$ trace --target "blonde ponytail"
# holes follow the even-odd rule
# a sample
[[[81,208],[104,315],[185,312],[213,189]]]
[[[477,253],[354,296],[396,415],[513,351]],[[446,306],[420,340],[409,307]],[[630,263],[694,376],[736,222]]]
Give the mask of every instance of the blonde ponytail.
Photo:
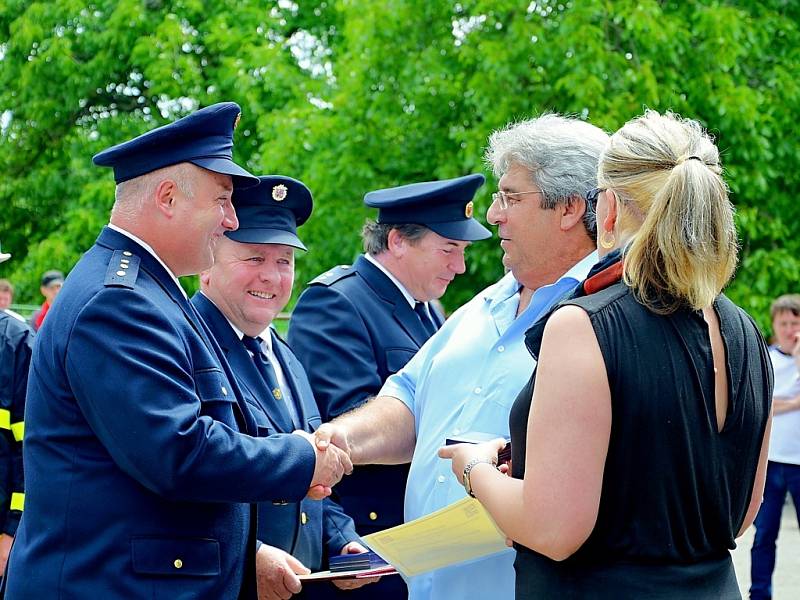
[[[738,242],[727,187],[722,179],[717,148],[697,122],[683,119],[671,113],[663,115],[648,110],[644,115],[630,122],[612,136],[610,145],[600,160],[598,180],[601,186],[613,189],[621,203],[618,227],[620,235],[632,238],[625,252],[624,280],[635,292],[640,301],[656,313],[670,313],[687,306],[697,310],[709,306],[731,278],[737,262]]]

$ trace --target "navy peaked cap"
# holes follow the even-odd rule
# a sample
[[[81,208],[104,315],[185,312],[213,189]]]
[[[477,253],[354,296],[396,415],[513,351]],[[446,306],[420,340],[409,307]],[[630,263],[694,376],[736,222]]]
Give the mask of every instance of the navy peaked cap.
[[[364,197],[365,205],[379,209],[377,222],[384,224],[422,224],[445,238],[464,241],[474,241],[491,237],[491,232],[473,218],[473,198],[477,190],[486,181],[482,174],[472,174],[452,179],[417,183],[369,192]]]
[[[297,235],[297,227],[306,222],[312,211],[313,202],[311,192],[305,184],[293,178],[279,175],[258,176],[259,182],[257,186],[234,191],[232,198],[239,222],[239,228],[234,231],[228,231],[224,234],[232,240],[245,243],[283,244],[305,250],[306,248]]]
[[[234,188],[252,186],[258,183],[257,178],[232,161],[233,132],[240,116],[240,107],[234,102],[223,102],[206,107],[173,122],[147,132],[131,140],[115,145],[95,155],[92,160],[96,165],[113,167],[116,184],[120,183],[170,165],[187,162],[214,172],[232,176]]]

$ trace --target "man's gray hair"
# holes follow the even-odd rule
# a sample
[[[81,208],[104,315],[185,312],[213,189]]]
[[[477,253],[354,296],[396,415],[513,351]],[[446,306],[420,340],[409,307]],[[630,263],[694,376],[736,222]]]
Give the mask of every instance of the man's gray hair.
[[[400,235],[406,239],[413,245],[423,238],[430,230],[425,226],[417,224],[384,224],[378,223],[372,220],[367,220],[363,226],[361,234],[363,242],[364,251],[372,255],[378,255],[384,252],[388,249],[388,237],[391,230],[396,229]]]
[[[586,199],[586,192],[596,186],[599,157],[609,141],[609,136],[599,128],[579,119],[546,113],[539,117],[507,125],[504,129],[495,131],[490,137],[485,159],[497,177],[502,177],[515,163],[526,168],[530,176],[530,181],[542,191],[541,208],[552,209],[559,204],[571,202],[578,198]],[[594,239],[596,235],[596,223],[595,208],[587,202],[584,224],[589,235]]]
[[[166,179],[172,179],[184,195],[190,198],[194,197],[194,178],[196,174],[195,169],[200,168],[188,163],[181,163],[174,165],[168,166],[120,183],[115,187],[115,202],[111,213],[133,217],[140,211],[145,200],[153,195],[159,183]]]

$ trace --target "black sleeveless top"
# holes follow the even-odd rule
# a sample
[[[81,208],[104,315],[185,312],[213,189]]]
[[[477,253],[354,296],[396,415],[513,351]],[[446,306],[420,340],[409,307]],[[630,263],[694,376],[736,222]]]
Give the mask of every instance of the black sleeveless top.
[[[632,598],[706,599],[740,597],[729,553],[747,512],[772,395],[772,371],[765,343],[751,318],[722,294],[714,303],[726,352],[729,394],[728,413],[721,433],[717,431],[713,364],[708,328],[700,311],[682,310],[667,316],[655,314],[640,304],[625,283],[617,282],[591,295],[572,298],[561,303],[578,305],[588,313],[603,356],[611,389],[612,423],[596,528],[579,550],[566,560],[559,563],[517,544],[517,598],[549,599]],[[515,401],[510,416],[514,478],[524,477],[527,424],[536,372]],[[525,341],[534,357],[538,357],[545,318],[530,329]]]

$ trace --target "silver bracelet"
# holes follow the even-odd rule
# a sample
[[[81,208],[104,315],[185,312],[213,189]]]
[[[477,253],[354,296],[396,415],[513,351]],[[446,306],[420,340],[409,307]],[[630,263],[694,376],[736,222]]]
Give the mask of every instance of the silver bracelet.
[[[472,469],[478,464],[484,463],[489,464],[496,468],[496,463],[485,459],[475,458],[466,464],[463,471],[462,482],[465,489],[469,496],[476,498],[472,488],[470,476]]]

